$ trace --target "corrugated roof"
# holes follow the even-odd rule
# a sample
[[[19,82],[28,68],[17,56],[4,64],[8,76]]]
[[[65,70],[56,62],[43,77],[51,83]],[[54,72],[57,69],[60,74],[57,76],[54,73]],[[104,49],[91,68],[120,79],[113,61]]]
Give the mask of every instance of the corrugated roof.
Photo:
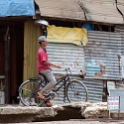
[[[122,15],[120,14],[116,7],[116,5],[115,0],[84,0],[86,1],[82,0],[79,0],[78,2],[82,8],[85,14],[86,19],[90,21],[100,22],[109,23],[118,24],[122,24],[124,23]]]
[[[41,16],[47,17],[58,18],[68,19],[79,20],[85,20],[84,14],[80,6],[75,2],[73,1],[75,0],[48,0],[50,1],[44,0],[35,0],[35,1],[39,7],[41,14]]]
[[[41,16],[55,18],[65,19],[78,20],[82,21],[85,20],[99,22],[115,24],[124,24],[123,18],[121,14],[116,7],[116,0],[80,0],[52,0],[48,1],[44,0],[36,0],[34,1],[38,4],[41,14]],[[120,11],[124,14],[124,9],[123,4],[124,6],[124,1],[122,0],[117,0],[118,2],[118,7]]]

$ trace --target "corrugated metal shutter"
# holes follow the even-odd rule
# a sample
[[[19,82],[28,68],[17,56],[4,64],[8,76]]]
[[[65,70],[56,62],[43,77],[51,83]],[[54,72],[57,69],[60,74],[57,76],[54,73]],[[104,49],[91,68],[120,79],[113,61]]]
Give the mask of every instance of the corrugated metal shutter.
[[[86,79],[102,79],[119,80],[122,78],[122,74],[120,58],[121,54],[121,37],[119,33],[104,32],[96,31],[88,31],[88,44],[84,47],[85,55],[85,61],[87,65],[86,66]]]
[[[103,88],[103,81],[101,80],[87,80],[83,79],[78,76],[73,76],[73,78],[75,78],[83,82],[87,88],[88,92],[88,102],[92,102],[93,103],[98,102],[102,102],[102,98]],[[57,92],[58,96],[54,98],[56,99],[52,100],[52,103],[57,104],[61,104],[65,103],[63,102],[68,103],[67,98],[64,102],[64,87],[63,87]]]
[[[123,56],[124,54],[124,25],[116,25],[115,27],[115,31],[116,33],[120,33],[122,39],[121,48],[121,52]]]
[[[85,80],[79,77],[80,71],[80,70],[84,69],[84,53],[83,48],[77,46],[72,44],[59,44],[49,43],[47,49],[49,56],[49,60],[52,62],[54,62],[62,65],[63,67],[63,69],[60,69],[52,68],[55,75],[57,74],[57,77],[61,75],[59,74],[63,74],[67,73],[63,70],[66,68],[70,67],[72,72],[73,78],[79,79],[81,81],[86,85],[88,92],[88,101],[91,102],[101,102],[102,100],[103,83],[102,80]],[[60,104],[64,103],[64,91],[63,93],[64,89],[65,88],[61,88],[60,91],[58,91],[59,96],[55,98],[52,102],[55,104]],[[67,101],[67,100],[65,101],[66,103]]]
[[[48,47],[47,48],[48,53],[49,57],[49,60],[57,64],[60,64],[62,67],[62,69],[52,68],[54,73],[57,74],[65,74],[65,68],[71,68],[72,74],[77,75],[81,74],[80,73],[80,69],[81,71],[84,67],[84,53],[83,48],[77,46],[72,44],[59,44],[49,43]]]
[[[122,41],[121,46],[121,55],[122,53],[121,57],[123,70],[123,79],[124,77],[124,26],[122,25],[116,25],[115,28],[115,32],[117,32],[121,34]]]
[[[103,87],[103,81],[101,80],[82,80],[83,82],[86,86],[88,90],[88,102],[102,102]]]

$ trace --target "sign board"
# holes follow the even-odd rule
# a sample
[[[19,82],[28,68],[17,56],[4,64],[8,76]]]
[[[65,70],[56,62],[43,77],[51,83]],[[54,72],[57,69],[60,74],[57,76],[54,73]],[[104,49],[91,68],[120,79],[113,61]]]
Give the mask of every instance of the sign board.
[[[124,89],[111,89],[110,92],[110,96],[120,96],[120,112],[122,112],[123,114],[124,110]]]
[[[110,94],[110,90],[113,89],[115,89],[115,82],[113,81],[107,81],[107,89],[109,94]]]
[[[120,108],[120,96],[108,96],[107,100],[108,106],[108,110],[119,110]]]

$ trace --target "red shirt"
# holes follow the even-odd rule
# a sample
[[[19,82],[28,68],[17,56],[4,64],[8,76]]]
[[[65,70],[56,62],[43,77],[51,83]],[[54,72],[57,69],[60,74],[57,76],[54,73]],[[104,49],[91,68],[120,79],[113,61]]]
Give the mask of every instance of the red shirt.
[[[50,69],[51,71],[51,67],[42,63],[45,61],[48,61],[48,55],[46,50],[40,47],[38,51],[37,58],[37,65],[38,73],[39,73],[44,70]]]

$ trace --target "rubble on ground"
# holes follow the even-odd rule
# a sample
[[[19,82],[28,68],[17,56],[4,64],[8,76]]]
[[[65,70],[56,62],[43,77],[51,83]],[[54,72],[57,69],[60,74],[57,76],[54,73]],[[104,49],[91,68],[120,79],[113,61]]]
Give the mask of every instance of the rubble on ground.
[[[96,103],[82,102],[78,102],[76,103],[68,103],[60,105],[55,105],[52,107],[41,107],[29,106],[31,107],[23,106],[10,106],[12,105],[2,106],[0,108],[0,123],[6,122],[7,123],[27,122],[38,121],[45,121],[52,120],[50,121],[58,120],[62,120],[77,119],[100,118],[106,118],[107,116],[107,104],[106,102]],[[118,115],[117,113],[112,116],[116,116]]]

